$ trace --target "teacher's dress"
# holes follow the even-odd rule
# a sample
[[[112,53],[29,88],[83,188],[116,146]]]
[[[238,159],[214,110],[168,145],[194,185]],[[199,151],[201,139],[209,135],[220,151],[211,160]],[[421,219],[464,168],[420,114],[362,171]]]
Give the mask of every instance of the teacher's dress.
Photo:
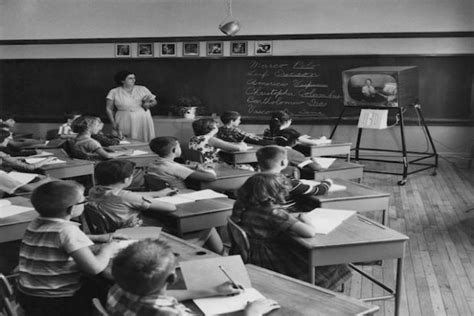
[[[142,101],[145,96],[149,96],[156,97],[144,86],[135,85],[130,93],[121,87],[118,87],[110,90],[106,98],[112,100],[116,109],[115,120],[121,132],[128,138],[141,140],[147,142],[154,138],[155,134],[153,122],[150,110],[145,111],[142,105]]]

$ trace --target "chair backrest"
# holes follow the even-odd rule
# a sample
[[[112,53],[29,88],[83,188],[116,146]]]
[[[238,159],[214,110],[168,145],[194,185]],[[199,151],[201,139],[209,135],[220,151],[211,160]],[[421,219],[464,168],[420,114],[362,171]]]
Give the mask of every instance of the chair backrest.
[[[170,187],[170,186],[166,181],[161,179],[157,176],[152,174],[145,174],[144,176],[145,184],[146,188],[151,191],[157,191],[165,189]]]
[[[237,254],[241,255],[243,262],[247,263],[249,259],[250,244],[246,232],[242,228],[229,217],[228,219],[227,226],[230,240],[232,245],[231,247],[230,254]]]
[[[98,298],[94,298],[92,299],[93,311],[93,316],[109,316],[109,314]]]
[[[184,148],[182,149],[184,158],[189,161],[194,161],[200,163],[204,163],[204,157],[203,157],[201,152],[196,150],[187,148]]]
[[[107,216],[98,210],[90,204],[86,204],[84,208],[84,215],[86,222],[91,234],[103,234],[113,232],[118,228],[107,218]]]
[[[6,277],[4,275],[0,273],[0,312],[5,315],[8,316],[17,316],[17,312],[16,309],[17,305],[14,298],[14,293],[12,288]]]

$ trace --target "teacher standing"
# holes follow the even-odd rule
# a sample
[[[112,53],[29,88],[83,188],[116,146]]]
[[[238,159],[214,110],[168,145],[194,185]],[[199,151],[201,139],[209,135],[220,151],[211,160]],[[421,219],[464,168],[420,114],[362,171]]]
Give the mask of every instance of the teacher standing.
[[[155,137],[154,127],[152,117],[149,109],[157,104],[156,97],[145,86],[135,85],[136,78],[134,73],[127,71],[122,71],[115,74],[114,79],[117,85],[114,89],[110,90],[106,98],[106,111],[114,130],[120,134],[132,139],[136,139],[147,142]]]

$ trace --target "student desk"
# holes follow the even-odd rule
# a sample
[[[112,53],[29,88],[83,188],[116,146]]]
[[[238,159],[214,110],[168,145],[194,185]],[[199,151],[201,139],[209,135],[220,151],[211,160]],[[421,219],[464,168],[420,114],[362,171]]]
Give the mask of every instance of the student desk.
[[[294,149],[300,151],[306,156],[315,157],[323,156],[346,155],[348,163],[350,160],[351,147],[352,143],[330,143],[332,144],[313,145],[309,145],[299,144],[294,147]]]
[[[0,243],[2,243],[17,240],[21,240],[26,229],[29,223],[38,216],[38,213],[33,210],[4,218],[0,218]],[[12,205],[17,205],[21,206],[32,207],[30,200],[26,198],[17,196],[17,197],[6,198],[11,201]]]
[[[380,224],[372,221],[358,214],[356,214],[345,220],[342,224],[326,235],[319,234],[311,238],[292,237],[295,241],[307,251],[309,268],[310,282],[314,284],[315,276],[315,267],[320,266],[377,260],[392,259],[397,259],[396,268],[395,305],[395,315],[399,315],[399,310],[403,269],[403,261],[405,245],[408,237],[398,232]]]
[[[227,225],[227,218],[231,215],[234,202],[234,200],[227,198],[218,198],[212,199],[200,200],[188,203],[180,204],[176,205],[177,211],[164,214],[156,215],[150,212],[146,212],[146,216],[151,217],[157,216],[171,220],[176,228],[178,236],[182,236],[185,233]]]
[[[120,145],[110,146],[109,148],[117,151],[130,150],[138,150],[147,152],[146,154],[134,156],[128,155],[117,157],[119,159],[124,159],[129,160],[135,162],[136,167],[146,167],[158,157],[155,153],[152,152],[147,143],[143,144],[125,145]]]
[[[379,308],[356,299],[337,293],[328,290],[263,268],[247,263],[246,267],[250,277],[253,286],[266,297],[276,300],[282,307],[278,310],[274,311],[267,315],[362,315],[370,315],[376,312]]]
[[[302,178],[313,179],[319,181],[326,179],[331,179],[335,178],[351,180],[356,179],[360,182],[363,176],[363,172],[364,166],[360,164],[352,163],[336,159],[329,167],[329,168],[319,171],[310,172],[305,170],[302,171]]]
[[[346,180],[338,179],[333,179],[335,184],[343,185],[346,186],[346,190],[333,192],[328,192],[323,195],[311,196],[310,199],[318,199],[321,203],[321,207],[325,208],[354,210],[359,212],[382,211],[382,224],[388,224],[388,211],[389,207],[390,193],[386,193],[378,191],[370,187],[361,184]]]
[[[219,257],[219,255],[209,250],[202,248],[184,240],[162,231],[159,236],[159,237],[167,242],[170,246],[173,252],[176,256],[178,261],[185,261],[201,259],[205,259],[215,257]],[[151,237],[153,236],[144,236],[144,238]]]
[[[220,151],[219,154],[221,159],[226,162],[233,165],[240,164],[256,163],[257,161],[256,153],[262,146],[258,145],[254,145],[252,144],[250,149],[249,149],[245,151]]]
[[[248,178],[255,174],[255,172],[247,170],[241,169],[236,168],[223,163],[215,165],[214,170],[216,173],[216,180],[211,182],[189,181],[188,180],[190,187],[195,188],[199,190],[206,189],[211,189],[217,191],[231,191],[239,189]]]
[[[94,171],[94,161],[82,160],[78,159],[70,158],[67,154],[63,149],[49,149],[45,151],[52,153],[56,157],[61,160],[66,161],[65,163],[46,165],[38,169],[44,174],[56,178],[61,179],[74,177],[86,175],[90,175],[92,177],[92,181],[94,181],[93,177]]]

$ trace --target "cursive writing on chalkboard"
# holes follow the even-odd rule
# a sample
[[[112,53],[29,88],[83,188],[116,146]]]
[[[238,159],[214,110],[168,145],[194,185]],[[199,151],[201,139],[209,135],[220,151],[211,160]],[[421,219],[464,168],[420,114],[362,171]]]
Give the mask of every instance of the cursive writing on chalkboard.
[[[332,103],[340,103],[341,95],[337,93],[335,89],[330,87],[326,82],[319,69],[320,65],[312,61],[297,60],[292,62],[283,63],[279,63],[272,61],[266,61],[254,60],[249,62],[248,69],[246,75],[247,79],[245,83],[245,98],[248,114],[268,114],[277,110],[285,110],[296,116],[324,116],[322,109],[327,107]]]

